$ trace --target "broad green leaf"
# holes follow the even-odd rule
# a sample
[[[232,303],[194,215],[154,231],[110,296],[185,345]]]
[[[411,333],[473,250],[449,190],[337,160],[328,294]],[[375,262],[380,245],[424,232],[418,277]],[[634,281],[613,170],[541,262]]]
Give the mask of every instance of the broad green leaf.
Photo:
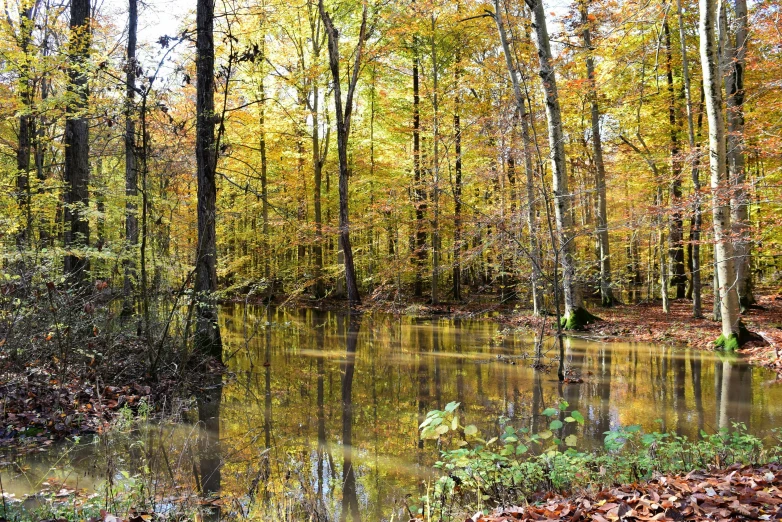
[[[527,452],[528,451],[528,447],[522,444],[519,444],[516,448],[516,454],[519,455]]]
[[[557,414],[557,410],[553,408],[546,408],[542,413],[542,415],[546,416],[550,416],[549,417]]]
[[[542,439],[548,439],[552,437],[553,435],[552,431],[546,430],[542,432],[537,435]]]
[[[551,422],[549,428],[552,430],[557,430],[563,427],[563,423],[560,420],[556,419]]]
[[[451,413],[455,411],[460,405],[460,403],[454,401],[449,403],[445,406],[445,411]]]
[[[577,436],[572,434],[565,437],[565,444],[570,447],[573,447],[577,445]]]
[[[465,426],[464,433],[466,436],[473,436],[477,435],[478,431],[477,427],[474,425],[470,425],[466,427]]]
[[[571,412],[571,415],[578,423],[583,425],[585,421],[584,417],[578,411],[575,411]]]
[[[437,426],[434,431],[439,435],[443,435],[449,431],[449,427],[444,424],[440,424],[442,425]]]

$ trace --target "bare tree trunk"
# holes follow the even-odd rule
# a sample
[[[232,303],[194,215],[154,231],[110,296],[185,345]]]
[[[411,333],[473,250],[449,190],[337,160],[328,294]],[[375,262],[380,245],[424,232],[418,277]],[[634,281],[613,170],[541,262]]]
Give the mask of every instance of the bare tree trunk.
[[[313,291],[316,298],[321,298],[325,296],[325,289],[323,279],[323,252],[322,209],[322,185],[323,169],[327,155],[330,134],[328,128],[322,144],[320,137],[320,99],[319,78],[315,76],[312,80],[312,102],[311,107],[312,129],[312,156],[314,180],[313,187],[313,205],[315,228],[315,238],[313,249],[315,283]],[[314,64],[318,62],[322,44],[322,34],[316,18],[318,15],[312,11],[310,6],[315,4],[309,0],[308,7],[311,31],[311,41]]]
[[[542,312],[543,302],[543,292],[541,286],[541,260],[537,237],[536,212],[536,202],[534,185],[533,146],[530,132],[529,115],[526,109],[525,100],[520,83],[502,18],[500,0],[494,0],[495,12],[494,16],[502,46],[507,68],[512,82],[516,104],[516,109],[521,125],[524,165],[526,179],[527,207],[526,218],[530,244],[529,256],[532,267],[531,276],[531,284],[533,308],[533,312],[536,316]]]
[[[568,187],[561,112],[556,83],[556,76],[552,66],[553,57],[551,51],[544,8],[542,0],[526,0],[533,12],[534,24],[537,37],[537,46],[540,65],[539,73],[544,91],[553,179],[553,190],[558,247],[561,252],[559,259],[562,271],[565,312],[562,318],[565,329],[579,329],[593,318],[583,307],[583,300],[576,281],[574,256],[575,246],[572,234],[571,197]]]
[[[461,290],[461,276],[462,268],[461,264],[462,218],[462,142],[460,109],[461,105],[460,85],[461,77],[461,48],[457,43],[454,76],[455,91],[453,120],[454,126],[455,177],[454,186],[454,234],[452,254],[453,258],[452,283],[452,292],[454,301],[461,301],[462,297]],[[460,10],[461,3],[457,3],[457,11]]]
[[[688,131],[688,140],[690,160],[692,164],[691,173],[694,194],[693,201],[693,210],[691,226],[691,285],[693,305],[693,316],[697,318],[702,317],[701,291],[700,232],[702,221],[700,199],[699,151],[696,147],[691,86],[687,53],[686,37],[683,20],[681,0],[677,0],[677,7],[682,65],[682,73],[684,85]]]
[[[728,178],[733,189],[731,205],[731,219],[733,234],[737,239],[734,244],[735,265],[737,276],[737,288],[741,307],[745,308],[755,302],[752,283],[750,226],[748,212],[749,197],[745,186],[746,182],[744,131],[744,76],[748,35],[747,8],[746,0],[735,0],[735,42],[731,40],[731,35],[726,34],[724,52],[729,63],[728,70],[725,76],[727,115],[727,160]]]
[[[730,238],[730,196],[726,168],[725,128],[722,110],[721,74],[718,65],[717,40],[715,36],[716,9],[715,0],[700,0],[700,21],[699,25],[700,47],[704,85],[706,90],[705,101],[709,125],[709,142],[713,224],[715,240],[715,259],[719,281],[719,288],[715,290],[715,300],[719,295],[722,321],[722,335],[719,342],[727,349],[739,346],[740,323],[738,294],[735,287],[736,275],[733,263],[733,250]]]
[[[125,239],[127,248],[130,252],[129,257],[124,264],[123,303],[123,314],[132,314],[134,305],[135,269],[135,259],[138,242],[138,229],[137,206],[135,200],[137,193],[137,171],[135,135],[135,123],[133,119],[133,106],[135,97],[137,64],[136,59],[137,27],[138,18],[137,5],[137,0],[129,0],[128,25],[128,38],[126,56],[126,93],[124,150],[125,154],[125,191],[126,197],[125,220]]]
[[[261,166],[262,217],[263,222],[262,229],[262,250],[264,257],[263,263],[264,263],[263,273],[267,288],[266,287],[267,300],[271,299],[274,290],[270,270],[270,261],[271,257],[269,235],[269,215],[267,165],[265,123],[265,112],[266,102],[265,85],[261,76],[260,87],[260,96],[261,100],[260,105],[259,124],[260,130],[259,143]]]
[[[606,177],[603,155],[600,127],[600,117],[592,48],[588,10],[589,0],[581,0],[582,36],[586,53],[586,65],[589,88],[593,159],[596,171],[597,211],[597,229],[600,269],[600,288],[602,305],[609,307],[615,304],[611,285],[611,271],[610,248],[607,220]]]
[[[432,244],[432,271],[431,294],[432,304],[439,304],[438,290],[439,274],[440,252],[439,210],[439,131],[438,78],[439,70],[437,62],[436,43],[436,20],[434,14],[431,14],[431,52],[433,79],[433,162],[433,193],[432,197],[433,203]]]
[[[64,138],[65,152],[65,225],[64,242],[66,253],[64,261],[64,273],[73,284],[81,284],[85,282],[89,268],[89,262],[85,255],[73,251],[85,247],[89,244],[89,221],[85,214],[89,203],[89,137],[88,122],[85,114],[88,97],[88,85],[86,73],[89,50],[91,41],[90,12],[90,0],[72,0],[70,12],[71,41],[69,45],[69,55],[71,66],[68,71],[69,80],[68,90],[74,100],[67,106]]]
[[[35,129],[34,120],[31,113],[33,102],[33,82],[30,76],[30,64],[32,57],[30,51],[30,47],[34,25],[34,6],[31,0],[21,1],[18,39],[21,52],[21,60],[19,86],[22,109],[19,116],[18,141],[18,147],[16,152],[17,166],[16,182],[17,186],[17,201],[22,221],[17,237],[17,245],[21,250],[29,247],[32,240],[32,218],[30,176],[31,162],[31,144]]]
[[[414,193],[415,215],[416,223],[415,248],[416,270],[414,288],[414,297],[421,297],[423,293],[422,271],[425,260],[425,250],[426,234],[424,224],[424,218],[426,207],[426,197],[422,186],[421,163],[421,141],[419,67],[420,63],[417,46],[415,41],[416,46],[413,67],[413,133]]]
[[[339,69],[339,60],[338,33],[329,14],[326,12],[323,0],[319,0],[319,9],[324,25],[328,39],[329,63],[333,79],[334,94],[337,130],[337,140],[340,169],[339,184],[339,217],[340,241],[344,258],[345,278],[349,302],[351,306],[360,304],[360,299],[349,233],[348,198],[348,190],[349,168],[347,154],[351,115],[353,107],[353,99],[358,78],[363,48],[367,32],[367,16],[368,6],[364,4],[362,12],[362,18],[351,77],[349,81],[346,99],[343,107],[341,92],[341,81]]]
[[[676,286],[676,297],[681,300],[686,294],[686,277],[684,263],[683,236],[683,224],[681,204],[682,191],[681,186],[682,163],[680,158],[679,131],[676,116],[676,99],[673,81],[673,65],[671,35],[670,28],[666,18],[663,24],[666,56],[666,69],[667,87],[669,99],[669,123],[671,166],[670,199],[671,216],[669,227],[669,254],[671,262],[671,273],[670,284]]]
[[[214,0],[198,0],[196,21],[197,31],[196,49],[197,97],[196,103],[197,115],[196,155],[198,188],[197,197],[198,237],[195,266],[195,293],[197,317],[195,339],[195,349],[221,360],[222,356],[222,343],[218,320],[218,314],[213,295],[217,288],[216,257],[216,170],[217,154],[214,130],[217,118],[214,107],[214,41],[213,36],[214,14]]]

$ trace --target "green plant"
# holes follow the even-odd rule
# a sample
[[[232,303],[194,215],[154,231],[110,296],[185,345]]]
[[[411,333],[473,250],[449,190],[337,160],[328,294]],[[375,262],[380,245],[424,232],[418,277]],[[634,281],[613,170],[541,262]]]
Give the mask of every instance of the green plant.
[[[757,465],[779,461],[782,454],[782,431],[775,429],[768,444],[748,432],[744,424],[736,423],[713,434],[701,432],[699,440],[692,440],[671,432],[644,432],[639,425],[620,426],[605,433],[604,449],[588,452],[578,451],[577,427],[585,423],[584,417],[576,410],[568,411],[569,404],[562,400],[556,407],[547,408],[540,413],[548,422],[548,428],[533,434],[527,427],[515,428],[507,424],[508,419],[499,419],[504,430],[497,436],[486,438],[475,425],[462,426],[457,412],[460,403],[450,402],[443,411],[431,410],[419,427],[422,439],[436,441],[440,450],[440,460],[434,465],[444,473],[421,501],[427,508],[430,520],[447,520],[456,515],[501,505],[514,505],[528,501],[538,493],[548,491],[560,492],[589,487],[600,487],[646,480],[657,474],[677,474],[710,467],[726,467],[736,463]]]

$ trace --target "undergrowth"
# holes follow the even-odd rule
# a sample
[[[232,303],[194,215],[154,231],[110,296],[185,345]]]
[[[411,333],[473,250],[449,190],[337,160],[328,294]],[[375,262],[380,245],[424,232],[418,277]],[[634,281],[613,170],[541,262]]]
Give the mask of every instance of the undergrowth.
[[[571,494],[577,491],[594,490],[615,485],[642,482],[658,475],[673,475],[706,468],[723,468],[733,464],[760,465],[780,461],[782,446],[778,431],[773,433],[773,441],[768,443],[749,433],[745,425],[739,422],[712,434],[701,431],[699,440],[692,440],[674,433],[645,432],[637,425],[616,428],[605,433],[604,447],[597,451],[579,451],[578,426],[584,424],[585,419],[578,411],[568,410],[569,404],[564,400],[555,408],[548,408],[540,414],[548,418],[548,428],[535,434],[525,427],[505,426],[504,431],[494,436],[483,435],[474,425],[462,426],[458,413],[459,403],[452,402],[443,410],[430,411],[420,427],[422,440],[435,440],[441,456],[436,466],[442,473],[410,509],[412,515],[431,521],[452,520],[459,516],[500,506],[522,505],[545,493]]]

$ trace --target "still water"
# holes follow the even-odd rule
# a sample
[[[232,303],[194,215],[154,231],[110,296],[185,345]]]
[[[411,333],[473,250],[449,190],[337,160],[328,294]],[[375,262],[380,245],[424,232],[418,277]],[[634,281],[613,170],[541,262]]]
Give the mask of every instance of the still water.
[[[381,314],[348,317],[344,313],[243,307],[239,305],[222,309],[222,331],[230,377],[198,414],[211,432],[209,488],[226,498],[246,498],[251,489],[278,513],[293,506],[332,519],[350,513],[354,519],[378,520],[401,517],[407,496],[417,496],[430,478],[437,451],[432,442],[421,444],[416,427],[427,412],[458,400],[463,424],[476,424],[485,434],[500,432],[502,422],[539,430],[544,423],[539,412],[564,398],[587,419],[578,440],[582,448],[602,445],[603,433],[620,425],[641,424],[646,430],[673,430],[695,438],[701,429],[710,432],[739,421],[760,436],[782,425],[782,390],[770,372],[732,360],[721,360],[716,354],[641,343],[602,343],[573,338],[566,341],[566,364],[584,383],[560,384],[555,372],[536,372],[530,367],[533,344],[524,336],[502,333],[498,324],[485,320],[399,317]],[[24,482],[4,474],[5,490],[25,494],[49,472],[52,457],[42,454],[28,459]],[[65,476],[80,479],[82,487],[95,488],[104,479],[87,452],[75,460]],[[159,434],[160,444],[187,446],[198,420],[184,417],[178,428]],[[165,457],[166,467],[178,470],[187,450]]]

